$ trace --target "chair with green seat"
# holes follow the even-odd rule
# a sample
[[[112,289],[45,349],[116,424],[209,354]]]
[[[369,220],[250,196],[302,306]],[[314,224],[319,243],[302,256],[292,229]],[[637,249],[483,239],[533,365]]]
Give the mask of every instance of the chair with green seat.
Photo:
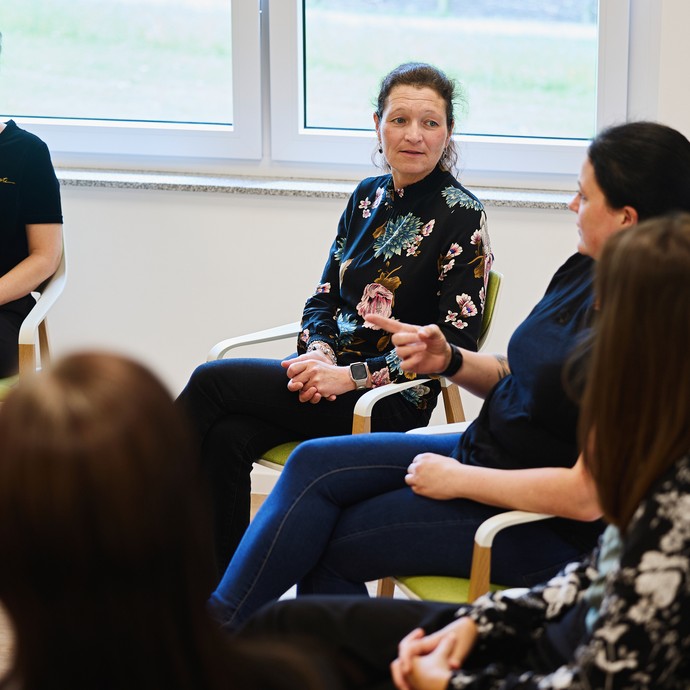
[[[514,510],[495,515],[483,522],[475,532],[471,570],[469,578],[430,575],[386,578],[410,598],[455,603],[473,602],[477,597],[487,592],[506,588],[499,584],[492,583],[490,578],[492,545],[494,539],[499,532],[512,526],[554,517],[550,515]]]
[[[19,360],[19,374],[11,377],[0,379],[0,402],[5,398],[11,389],[21,377],[30,372],[39,370],[49,362],[50,354],[47,325],[47,317],[51,309],[63,291],[66,282],[67,270],[64,246],[60,263],[54,274],[32,293],[36,298],[36,303],[22,323],[18,338]]]
[[[300,322],[294,322],[288,324],[224,340],[216,344],[210,351],[206,361],[212,361],[225,358],[231,351],[237,348],[297,337],[300,330]],[[391,383],[368,391],[361,396],[354,407],[352,433],[367,433],[371,431],[371,417],[375,404],[383,398],[401,391],[422,384],[430,379],[418,378],[401,383]],[[502,274],[491,269],[487,288],[482,323],[478,344],[479,350],[484,345],[490,333],[502,282]],[[441,381],[445,413],[447,423],[464,422],[465,416],[458,387],[444,377]],[[279,471],[283,468],[288,457],[300,441],[282,443],[268,450],[256,462],[260,465]]]

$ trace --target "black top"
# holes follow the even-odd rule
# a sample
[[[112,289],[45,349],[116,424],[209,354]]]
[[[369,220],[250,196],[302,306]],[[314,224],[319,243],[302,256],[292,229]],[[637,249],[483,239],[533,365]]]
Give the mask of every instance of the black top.
[[[394,189],[392,175],[386,175],[365,179],[357,186],[343,214],[320,283],[304,309],[298,351],[303,353],[310,342],[320,340],[332,345],[340,365],[362,360],[367,362],[375,386],[410,378],[401,371],[389,334],[364,323],[366,313],[377,313],[413,324],[437,323],[450,341],[476,351],[485,294],[485,281],[491,262],[485,213],[482,204],[449,173],[437,168],[424,179],[401,189]],[[403,391],[402,395],[415,406],[423,408],[439,389],[438,381]]]
[[[572,467],[580,454],[577,439],[578,405],[571,398],[564,386],[564,369],[576,344],[588,335],[593,306],[593,259],[576,253],[554,274],[544,296],[511,337],[508,348],[508,358],[511,374],[499,381],[489,393],[476,420],[460,438],[455,454],[462,462],[500,469],[559,466]],[[603,521],[585,522],[556,517],[544,522],[544,528],[552,531],[583,552],[591,549],[604,526]]]
[[[11,119],[0,134],[0,276],[5,274],[28,256],[26,224],[49,224],[62,223],[59,184],[55,174],[47,146],[36,136],[20,128]]]
[[[508,345],[508,358],[511,374],[498,382],[486,398],[477,419],[460,438],[456,454],[463,462],[502,469],[547,466],[573,466],[579,453],[576,436],[578,407],[564,389],[564,366],[576,343],[587,334],[593,303],[593,260],[577,253],[567,260],[553,277],[544,296],[513,334]]]

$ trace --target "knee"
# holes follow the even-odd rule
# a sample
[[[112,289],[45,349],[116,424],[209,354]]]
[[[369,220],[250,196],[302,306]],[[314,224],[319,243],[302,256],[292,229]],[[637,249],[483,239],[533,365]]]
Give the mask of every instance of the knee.
[[[208,404],[218,404],[220,393],[219,387],[222,377],[222,372],[228,372],[232,376],[233,364],[228,360],[218,360],[199,365],[193,372],[188,382],[178,397],[178,403],[191,413]]]
[[[217,360],[218,361],[206,362],[196,367],[189,380],[187,387],[192,390],[203,390],[214,387],[217,381],[219,373],[219,367],[225,368],[232,365],[229,361]]]
[[[306,440],[300,443],[293,451],[290,455],[286,467],[286,471],[302,473],[309,468],[319,468],[325,471],[330,468],[335,461],[339,454],[339,447],[337,441],[337,437]]]

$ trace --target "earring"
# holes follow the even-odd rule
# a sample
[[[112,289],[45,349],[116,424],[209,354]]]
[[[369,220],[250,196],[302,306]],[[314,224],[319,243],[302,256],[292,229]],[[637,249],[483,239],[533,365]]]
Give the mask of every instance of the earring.
[[[381,155],[383,152],[383,150],[381,144],[379,143],[378,151]]]

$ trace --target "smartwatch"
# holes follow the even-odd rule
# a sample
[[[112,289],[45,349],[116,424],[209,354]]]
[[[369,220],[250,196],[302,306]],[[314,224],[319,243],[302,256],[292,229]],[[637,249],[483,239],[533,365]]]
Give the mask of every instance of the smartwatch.
[[[367,387],[369,372],[366,363],[362,362],[357,362],[349,365],[350,371],[350,375],[356,386],[356,389],[363,389]]]

